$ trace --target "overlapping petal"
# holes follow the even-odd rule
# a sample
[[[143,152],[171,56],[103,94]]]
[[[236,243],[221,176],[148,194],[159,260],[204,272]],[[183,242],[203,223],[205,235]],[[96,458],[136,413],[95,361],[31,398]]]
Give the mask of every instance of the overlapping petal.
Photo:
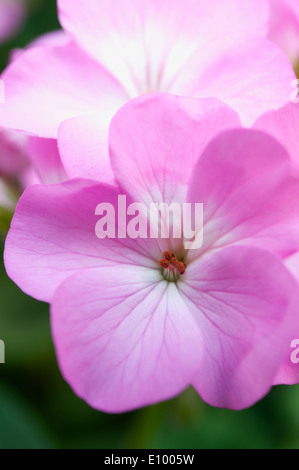
[[[114,183],[114,176],[111,167],[108,149],[109,121],[99,113],[98,115],[80,116],[69,119],[63,122],[59,128],[58,133],[58,143],[60,155],[69,178],[91,178],[100,181],[110,183]]]
[[[262,38],[251,39],[243,43],[235,45],[224,51],[219,49],[216,56],[202,54],[201,50],[192,56],[179,73],[173,76],[173,80],[167,90],[175,94],[202,98],[210,96],[222,100],[238,112],[244,125],[249,126],[261,115],[269,110],[279,108],[290,101],[291,89],[291,83],[296,78],[291,65],[286,56],[274,45]]]
[[[110,152],[112,168],[116,178],[120,184],[132,197],[134,201],[146,204],[164,202],[169,204],[173,202],[180,203],[185,202],[189,181],[195,165],[205,147],[215,135],[223,130],[241,126],[238,116],[233,110],[219,101],[211,99],[203,100],[197,100],[181,98],[166,94],[153,94],[146,97],[133,100],[121,109],[113,120],[110,129]]]

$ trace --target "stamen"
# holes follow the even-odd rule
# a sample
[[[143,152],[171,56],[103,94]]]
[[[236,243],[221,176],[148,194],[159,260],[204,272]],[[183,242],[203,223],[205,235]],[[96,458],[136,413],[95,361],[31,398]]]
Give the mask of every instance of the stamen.
[[[161,267],[164,267],[162,268],[167,269],[169,266],[169,261],[166,259],[160,259],[159,263]]]
[[[169,261],[174,257],[174,254],[169,251],[165,251],[163,254],[164,258]]]
[[[186,267],[184,263],[179,261],[178,260],[176,257],[172,257],[174,258],[171,258],[170,263],[180,274],[184,274]]]
[[[176,281],[180,276],[184,274],[186,269],[186,265],[181,261],[179,261],[175,255],[171,252],[166,250],[163,254],[164,258],[160,259],[159,264],[163,269],[163,275],[166,280],[171,281]]]

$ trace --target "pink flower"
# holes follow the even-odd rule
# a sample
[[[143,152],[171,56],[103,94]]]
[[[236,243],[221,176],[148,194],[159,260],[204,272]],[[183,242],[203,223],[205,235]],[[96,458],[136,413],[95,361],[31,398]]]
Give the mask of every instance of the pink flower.
[[[201,98],[212,97],[220,99],[238,111],[244,124],[250,125],[265,111],[282,106],[289,100],[290,84],[295,77],[290,63],[279,49],[266,39],[269,20],[267,2],[263,0],[171,0],[134,0],[127,2],[120,0],[58,0],[59,21],[72,39],[69,43],[49,46],[42,44],[25,52],[14,61],[3,74],[6,90],[6,105],[0,108],[0,124],[7,127],[30,132],[41,137],[57,138],[62,160],[69,177],[91,177],[110,182],[113,175],[109,162],[107,144],[109,125],[116,111],[131,98],[153,91],[168,92],[178,95]]]
[[[60,182],[65,180],[66,176],[58,153],[57,142],[53,139],[41,139],[36,137],[28,136],[23,133],[4,129],[0,129],[0,206],[13,211],[17,201],[24,189],[32,184],[46,183],[47,184]]]
[[[110,132],[111,165],[119,187],[80,179],[57,185],[30,187],[21,198],[6,242],[5,261],[8,274],[27,293],[41,300],[51,302],[51,323],[58,359],[63,375],[78,395],[94,407],[110,412],[121,412],[170,398],[192,383],[204,400],[215,406],[238,409],[250,406],[268,392],[280,365],[289,353],[290,340],[299,327],[298,306],[298,284],[280,260],[298,250],[299,240],[298,208],[299,202],[298,166],[289,157],[285,149],[274,139],[263,132],[243,129],[223,130],[230,126],[241,126],[233,111],[217,101],[182,99],[169,95],[157,94],[134,100],[122,108],[113,119]],[[112,203],[116,211],[119,193],[148,206],[152,202],[204,203],[204,242],[201,249],[186,251],[183,244],[173,239],[98,239],[95,234],[95,209],[100,202]],[[173,252],[173,267],[179,259],[186,268],[174,271],[175,282],[170,281],[164,250]]]
[[[22,24],[25,18],[25,5],[23,0],[0,0],[0,43],[5,41],[11,38],[18,30]]]
[[[299,4],[298,0],[270,0],[271,14],[271,21],[270,25],[269,38],[278,44],[296,65],[299,60]]]

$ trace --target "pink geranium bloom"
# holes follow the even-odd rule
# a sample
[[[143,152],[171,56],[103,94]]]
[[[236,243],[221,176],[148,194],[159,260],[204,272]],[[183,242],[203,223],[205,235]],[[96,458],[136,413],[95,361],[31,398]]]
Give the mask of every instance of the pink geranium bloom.
[[[83,179],[50,186],[35,186],[26,190],[18,205],[6,243],[5,262],[8,274],[27,293],[41,300],[51,302],[51,322],[58,360],[64,376],[78,395],[94,407],[110,412],[121,412],[170,398],[192,383],[204,400],[215,406],[237,409],[250,406],[269,391],[280,364],[289,353],[290,340],[299,327],[298,306],[298,284],[280,260],[298,249],[299,237],[298,205],[299,201],[298,167],[289,157],[287,152],[275,139],[259,131],[240,129],[219,132],[227,126],[240,126],[237,116],[227,107],[216,101],[187,100],[160,94],[133,100],[119,111],[112,122],[110,134],[111,164],[118,187]],[[153,202],[199,202],[204,204],[204,242],[201,250],[187,251],[172,239],[97,239],[95,233],[95,207],[102,202],[109,202],[117,209],[118,194],[126,194],[132,200],[147,205]],[[169,273],[160,266],[164,250],[169,250],[185,264],[185,273],[175,271],[174,282],[169,281]]]
[[[22,24],[25,18],[26,13],[25,4],[23,0],[0,0],[0,43],[5,41],[9,39],[14,36]]]
[[[54,46],[44,45],[28,50],[16,59],[3,74],[6,90],[6,105],[0,108],[0,124],[7,127],[30,132],[42,137],[58,138],[61,157],[69,177],[91,177],[110,182],[112,176],[107,147],[108,131],[111,120],[117,110],[131,98],[154,91],[169,92],[178,95],[201,98],[212,97],[220,99],[238,111],[243,123],[250,125],[265,111],[282,106],[289,100],[291,83],[295,76],[290,63],[278,47],[266,39],[269,20],[268,3],[264,0],[159,0],[132,0],[128,2],[121,0],[58,0],[59,20],[72,41],[66,44]]]
[[[298,0],[269,0],[271,9],[271,20],[270,25],[269,38],[281,46],[290,58],[296,65],[299,60],[299,4]]]

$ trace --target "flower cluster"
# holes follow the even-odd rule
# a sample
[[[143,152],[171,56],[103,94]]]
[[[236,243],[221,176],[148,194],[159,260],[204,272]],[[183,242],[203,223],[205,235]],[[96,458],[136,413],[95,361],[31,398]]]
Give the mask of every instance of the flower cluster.
[[[295,72],[281,45],[276,9],[283,2],[260,0],[127,0],[58,0],[58,15],[64,31],[42,37],[23,51],[18,51],[2,75],[5,92],[4,103],[0,105],[0,126],[6,139],[9,133],[23,140],[9,167],[7,158],[0,160],[0,170],[6,178],[23,173],[24,151],[39,179],[37,186],[28,182],[16,209],[6,241],[4,257],[7,273],[24,292],[50,304],[53,339],[61,372],[76,393],[94,407],[109,412],[123,412],[173,397],[191,384],[210,405],[238,409],[253,405],[275,384],[299,382],[299,366],[290,360],[290,345],[299,332],[299,147],[297,139],[299,107],[291,101]],[[193,249],[185,245],[184,235],[174,236],[182,217],[173,209],[189,203],[203,208],[203,223],[193,231],[203,242]],[[148,208],[157,207],[157,236],[143,237],[139,229],[142,224],[153,230],[152,219],[145,216]],[[137,236],[126,237],[122,215],[128,216]],[[299,28],[296,8],[290,0],[288,13]],[[111,221],[118,226],[117,236],[110,236],[107,229]],[[172,208],[172,218],[161,211],[164,207]],[[125,208],[118,204],[120,196],[125,194]],[[101,215],[101,236],[95,232]]]

